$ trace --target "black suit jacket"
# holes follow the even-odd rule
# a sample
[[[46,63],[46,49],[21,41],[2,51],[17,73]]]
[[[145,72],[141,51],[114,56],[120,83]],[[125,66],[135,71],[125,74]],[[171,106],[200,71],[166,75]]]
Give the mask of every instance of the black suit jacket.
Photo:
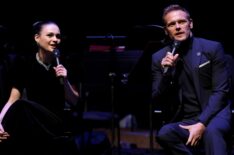
[[[225,118],[230,119],[231,115],[230,105],[228,102],[228,93],[230,85],[228,73],[226,65],[225,54],[222,45],[218,42],[194,37],[192,40],[192,44],[189,50],[191,53],[190,69],[190,76],[192,80],[197,98],[197,99],[200,104],[202,111],[199,117],[199,121],[206,125],[207,125],[212,118],[220,115]],[[152,74],[153,78],[152,89],[152,93],[153,101],[157,101],[160,97],[162,95],[168,92],[173,86],[170,80],[171,79],[163,74],[161,66],[161,61],[168,51],[168,45],[152,55]],[[173,115],[179,113],[181,107],[179,102],[177,112],[173,113]],[[166,96],[170,97],[167,93]],[[178,93],[177,91],[172,93]]]

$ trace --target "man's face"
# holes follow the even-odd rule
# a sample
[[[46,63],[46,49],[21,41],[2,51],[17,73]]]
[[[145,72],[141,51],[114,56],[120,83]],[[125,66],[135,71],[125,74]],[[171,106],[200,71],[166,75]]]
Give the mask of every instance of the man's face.
[[[193,28],[193,24],[192,20],[188,18],[188,15],[184,12],[180,10],[176,10],[168,13],[164,16],[165,27],[165,31],[168,36],[173,40],[182,41],[186,40],[192,33],[191,30]]]

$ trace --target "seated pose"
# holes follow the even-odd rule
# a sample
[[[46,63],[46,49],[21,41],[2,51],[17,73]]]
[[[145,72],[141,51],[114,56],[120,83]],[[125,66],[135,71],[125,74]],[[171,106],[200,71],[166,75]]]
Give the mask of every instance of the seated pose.
[[[171,112],[163,111],[166,115],[172,113],[170,122],[166,123],[158,132],[156,138],[159,143],[169,155],[189,155],[193,153],[190,151],[202,145],[206,155],[223,155],[228,154],[228,147],[227,138],[231,128],[231,112],[230,105],[228,101],[228,93],[230,88],[227,66],[224,51],[222,45],[218,42],[196,37],[192,34],[193,22],[188,11],[184,8],[178,5],[170,5],[164,9],[162,18],[165,25],[165,31],[169,39],[169,44],[152,55],[152,74],[153,78],[152,89],[152,96],[155,103],[166,100],[171,102],[164,102],[163,109],[172,110]]]
[[[16,59],[12,78],[12,87],[9,99],[3,108],[0,114],[0,125],[1,137],[8,136],[8,139],[3,141],[0,145],[2,149],[1,154],[11,154],[15,153],[20,154],[58,154],[62,152],[62,147],[66,145],[62,145],[63,138],[64,126],[63,122],[64,118],[64,110],[65,102],[75,107],[78,102],[79,95],[77,91],[73,86],[67,70],[62,63],[58,62],[58,56],[55,52],[61,41],[60,29],[56,23],[52,21],[38,21],[33,26],[34,39],[36,43],[37,49],[34,53]],[[20,99],[25,95],[27,99]]]

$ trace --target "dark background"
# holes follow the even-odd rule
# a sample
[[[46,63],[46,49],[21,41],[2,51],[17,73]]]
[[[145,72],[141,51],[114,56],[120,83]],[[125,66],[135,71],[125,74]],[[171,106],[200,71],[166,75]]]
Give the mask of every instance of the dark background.
[[[136,1],[124,0],[96,1],[92,0],[81,0],[77,1],[75,0],[69,1],[59,0],[34,0],[29,2],[8,0],[9,1],[1,1],[0,8],[0,24],[6,26],[12,34],[16,44],[24,42],[22,46],[27,46],[26,41],[30,39],[31,24],[38,20],[45,19],[52,19],[56,21],[60,24],[62,31],[66,36],[73,51],[75,51],[82,42],[85,35],[105,35],[109,33],[116,35],[127,35],[134,30],[135,25],[161,24],[161,17],[162,9],[167,5],[173,3],[178,3],[186,7],[191,13],[191,15],[194,20],[194,30],[196,35],[205,37],[223,42],[228,52],[232,52],[232,39],[227,39],[233,37],[233,31],[232,24],[233,16],[232,14],[233,6],[230,1],[226,0],[220,1],[185,0],[157,0],[153,1],[143,0]]]
[[[79,77],[78,81],[83,83],[83,90],[85,98],[96,107],[107,110],[110,105],[111,92],[110,89],[111,82],[108,76],[109,72],[113,71],[117,73],[115,80],[115,100],[118,112],[123,116],[129,113],[133,113],[137,118],[140,127],[147,127],[151,88],[150,77],[150,68],[151,54],[161,46],[159,41],[164,39],[164,35],[163,30],[155,27],[151,27],[146,25],[162,25],[161,20],[162,9],[168,4],[177,3],[187,8],[190,12],[194,22],[194,32],[195,36],[202,37],[222,42],[227,53],[233,55],[233,50],[232,45],[234,32],[233,24],[233,6],[231,1],[179,0],[156,0],[152,1],[142,0],[135,1],[125,0],[93,1],[95,0],[70,0],[62,0],[52,1],[39,0],[27,2],[10,0],[8,1],[1,1],[0,6],[0,25],[4,26],[7,30],[7,40],[10,44],[10,48],[19,53],[24,53],[31,52],[32,43],[31,26],[35,21],[47,19],[54,20],[59,24],[64,37],[63,46],[63,51],[71,64],[73,70],[76,70]],[[101,43],[112,45],[113,42],[122,45],[126,45],[126,51],[121,53],[114,54],[101,52],[93,54],[87,52],[92,40],[86,38],[86,36],[126,36],[126,39],[120,40],[114,38],[114,40],[101,40]],[[126,79],[122,76],[126,74],[130,76]]]

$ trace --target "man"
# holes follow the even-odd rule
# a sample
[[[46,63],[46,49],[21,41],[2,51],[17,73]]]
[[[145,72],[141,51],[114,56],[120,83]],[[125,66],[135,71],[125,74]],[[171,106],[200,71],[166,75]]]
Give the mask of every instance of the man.
[[[198,145],[203,144],[206,155],[224,155],[228,153],[228,147],[226,140],[231,127],[231,111],[228,99],[229,84],[223,48],[221,43],[201,38],[194,37],[192,32],[193,22],[188,11],[184,8],[178,5],[170,5],[164,9],[163,16],[163,21],[165,25],[165,31],[172,43],[158,51],[152,55],[152,73],[153,77],[152,92],[153,101],[158,102],[163,101],[163,97],[170,99],[171,103],[164,103],[163,107],[172,110],[177,110],[169,113],[174,115],[170,122],[164,125],[159,131],[156,138],[162,147],[166,150],[168,154],[176,154],[180,155],[185,154],[192,154],[190,148],[196,148]]]

